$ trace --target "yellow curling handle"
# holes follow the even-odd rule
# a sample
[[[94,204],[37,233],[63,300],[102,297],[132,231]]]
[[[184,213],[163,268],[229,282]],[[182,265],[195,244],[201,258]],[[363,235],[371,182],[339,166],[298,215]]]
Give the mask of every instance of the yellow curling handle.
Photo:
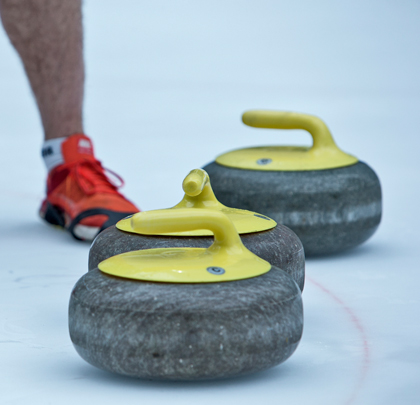
[[[238,233],[243,234],[262,231],[274,228],[277,225],[275,221],[268,217],[254,212],[226,207],[217,200],[211,187],[210,180],[207,172],[201,169],[193,169],[185,178],[182,185],[185,194],[182,200],[175,206],[166,210],[160,210],[160,212],[168,211],[173,212],[187,208],[193,210],[209,209],[226,214],[232,221]],[[212,236],[212,231],[208,229],[193,228],[195,230],[184,230],[178,227],[176,231],[172,231],[168,228],[163,229],[154,233],[154,235],[177,236]],[[135,226],[135,221],[132,220],[142,213],[139,213],[118,222],[116,226],[120,230],[128,232],[142,234],[141,228]]]
[[[205,186],[209,184],[209,178],[208,173],[201,169],[194,169],[184,179],[182,187],[186,195],[193,197],[195,197],[201,194],[203,197],[202,193]],[[210,199],[215,199],[214,194],[210,196]]]
[[[313,139],[313,147],[283,146],[274,146],[250,148],[232,151],[219,156],[215,161],[219,164],[230,167],[253,170],[278,171],[291,171],[322,170],[348,166],[357,163],[358,159],[340,150],[336,144],[326,124],[318,117],[306,114],[292,112],[254,110],[243,113],[242,119],[245,124],[252,127],[276,129],[303,129],[309,132]]]
[[[194,169],[184,179],[182,186],[185,194],[182,200],[174,208],[211,208],[221,210],[226,207],[219,202],[215,196],[211,186],[209,177],[206,171],[202,169]]]
[[[242,116],[243,123],[249,126],[258,128],[281,129],[302,129],[308,131],[311,135],[313,139],[313,144],[312,148],[329,148],[338,149],[326,124],[318,117],[311,115],[293,112],[271,111],[266,111],[252,110],[244,113]]]
[[[239,236],[235,229],[231,220],[225,215],[219,212],[212,210],[198,210],[180,209],[176,211],[164,210],[147,211],[131,217],[132,227],[142,233],[151,235],[163,232],[180,232],[203,228],[211,231],[215,239],[214,245],[223,245],[227,248],[231,246],[243,246]]]
[[[132,226],[143,234],[154,234],[166,231],[175,232],[199,229],[206,229],[214,233],[214,242],[208,249],[196,248],[179,248],[151,249],[124,253],[107,259],[101,262],[98,267],[102,272],[115,276],[139,280],[148,281],[178,283],[209,283],[238,280],[255,277],[263,274],[271,270],[271,265],[248,250],[243,244],[231,220],[222,212],[209,209],[194,210],[184,208],[175,210],[159,210],[142,212],[131,218]]]

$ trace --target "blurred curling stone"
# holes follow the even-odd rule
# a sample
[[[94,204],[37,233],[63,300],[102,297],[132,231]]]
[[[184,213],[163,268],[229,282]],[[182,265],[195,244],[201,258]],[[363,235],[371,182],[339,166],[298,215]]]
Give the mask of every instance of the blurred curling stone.
[[[208,174],[203,169],[196,169],[191,171],[183,181],[183,187],[185,195],[181,202],[167,211],[176,213],[180,209],[188,209],[192,214],[203,209],[208,209],[226,214],[232,221],[237,231],[241,236],[243,244],[252,252],[275,266],[281,268],[293,278],[302,290],[304,285],[305,266],[303,246],[293,231],[283,225],[278,224],[266,216],[253,212],[226,207],[217,200],[213,192]],[[209,247],[212,242],[212,233],[205,229],[197,229],[192,231],[159,232],[152,235],[143,235],[142,228],[138,226],[138,218],[142,217],[140,212],[123,220],[99,234],[92,244],[89,255],[89,269],[91,270],[97,267],[100,262],[112,256],[129,251],[154,248],[181,247]]]
[[[380,182],[374,171],[366,164],[340,150],[335,143],[328,128],[322,120],[314,116],[290,112],[262,111],[255,110],[244,113],[242,119],[246,125],[259,128],[288,129],[303,129],[308,131],[313,139],[313,147],[281,146],[256,147],[232,151],[221,155],[213,162],[204,167],[211,178],[213,189],[221,202],[228,205],[259,212],[292,229],[302,241],[306,255],[330,254],[357,246],[373,235],[380,223],[382,210],[382,199]]]

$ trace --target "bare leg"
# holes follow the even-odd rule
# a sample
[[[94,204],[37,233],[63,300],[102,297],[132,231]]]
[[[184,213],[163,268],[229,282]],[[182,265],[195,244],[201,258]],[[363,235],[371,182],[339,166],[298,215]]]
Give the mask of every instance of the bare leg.
[[[83,133],[82,114],[84,77],[82,19],[81,14],[81,0],[0,0],[0,14],[5,29],[12,43],[21,57],[39,109],[45,133],[45,139],[64,137],[77,133]]]

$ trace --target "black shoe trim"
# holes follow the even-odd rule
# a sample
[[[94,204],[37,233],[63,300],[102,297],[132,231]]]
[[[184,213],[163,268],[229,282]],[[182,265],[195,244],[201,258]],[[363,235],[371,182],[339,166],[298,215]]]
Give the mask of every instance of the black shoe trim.
[[[110,210],[99,208],[93,208],[95,209],[90,209],[82,212],[74,218],[70,224],[66,229],[70,232],[75,239],[80,240],[84,240],[76,236],[74,232],[74,228],[80,223],[80,221],[88,217],[96,215],[106,215],[108,218],[102,226],[98,232],[98,234],[108,227],[116,224],[119,220],[123,219],[129,215],[133,214],[133,212],[129,212],[125,213],[121,212],[117,212]]]
[[[65,228],[65,220],[61,210],[60,210],[52,205],[48,202],[47,203],[47,208],[45,212],[45,214],[40,216],[47,222],[52,225],[59,226],[63,228]]]

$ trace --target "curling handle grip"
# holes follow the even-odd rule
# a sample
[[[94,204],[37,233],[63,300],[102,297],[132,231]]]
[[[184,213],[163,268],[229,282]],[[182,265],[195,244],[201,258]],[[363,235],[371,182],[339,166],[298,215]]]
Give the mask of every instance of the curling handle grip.
[[[319,118],[315,116],[307,114],[293,112],[260,110],[251,110],[244,113],[242,117],[243,123],[252,127],[278,129],[303,129],[309,132],[313,139],[313,149],[322,148],[337,148],[332,136],[326,124]]]

